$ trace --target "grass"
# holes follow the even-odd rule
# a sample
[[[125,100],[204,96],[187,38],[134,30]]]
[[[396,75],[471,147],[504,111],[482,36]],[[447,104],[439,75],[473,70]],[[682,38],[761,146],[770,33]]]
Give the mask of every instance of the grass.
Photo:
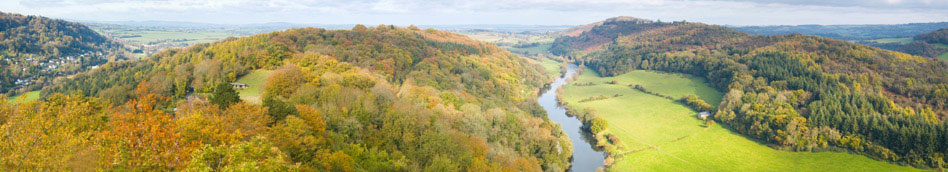
[[[115,34],[122,36],[130,36],[137,35],[137,37],[129,37],[123,38],[131,41],[137,43],[145,43],[162,40],[175,39],[183,39],[187,41],[175,41],[181,43],[186,43],[190,44],[211,42],[224,39],[230,36],[239,36],[234,34],[222,32],[208,32],[204,31],[194,32],[184,32],[164,31],[142,30],[135,30],[133,31],[120,31]]]
[[[16,96],[8,98],[8,101],[11,103],[23,103],[35,101],[39,99],[40,97],[40,91],[32,91]]]
[[[492,32],[458,32],[474,39],[497,44],[511,44],[537,42],[547,42],[551,43],[555,40],[556,36],[549,34],[524,34],[514,33]]]
[[[878,43],[893,43],[906,44],[910,43],[915,40],[911,37],[906,37],[902,38],[889,38],[870,40],[870,41]]]
[[[505,46],[501,47],[507,49],[508,51],[517,52],[523,52],[529,54],[550,54],[549,51],[552,45],[552,42],[544,42],[540,43],[535,46],[520,48]]]
[[[539,65],[543,67],[547,72],[547,73],[555,78],[559,76],[561,71],[560,64],[559,62],[546,58],[541,58],[539,62],[540,62]]]
[[[937,44],[932,44],[938,47],[947,48],[948,48],[948,45],[939,43],[935,43]]]
[[[615,77],[600,77],[593,71],[587,70],[572,83],[594,82],[596,86],[566,86],[564,100],[570,108],[590,108],[596,110],[598,115],[609,122],[607,131],[618,136],[624,148],[617,152],[624,155],[616,160],[609,171],[913,171],[917,169],[874,160],[864,156],[837,152],[796,152],[776,150],[729,130],[727,126],[718,124],[706,127],[704,122],[695,117],[696,112],[672,100],[644,93],[628,87],[631,83],[638,84],[653,92],[674,97],[690,94],[694,94],[712,104],[719,104],[722,94],[711,88],[700,78],[687,75],[661,73],[650,71],[635,71]],[[585,98],[601,95],[609,95],[622,94],[623,96],[588,102],[578,103]],[[619,84],[604,84],[615,79]]]
[[[948,61],[948,52],[947,52],[945,53],[944,53],[936,57],[936,58],[946,61]],[[948,48],[948,45],[944,44],[934,44],[934,45],[939,47]]]
[[[249,88],[243,89],[238,89],[237,91],[241,99],[242,100],[251,103],[256,104],[260,104],[262,100],[261,95],[266,78],[273,72],[270,70],[255,70],[250,73],[240,78],[235,82],[240,83],[248,84]]]
[[[936,58],[946,61],[948,61],[948,53],[945,53],[937,57]]]

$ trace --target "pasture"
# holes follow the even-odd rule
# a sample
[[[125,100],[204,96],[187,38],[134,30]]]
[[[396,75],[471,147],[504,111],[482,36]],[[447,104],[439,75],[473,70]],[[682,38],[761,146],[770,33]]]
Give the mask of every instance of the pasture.
[[[558,62],[547,58],[541,58],[538,64],[544,68],[547,72],[550,75],[555,78],[559,76],[561,71],[560,64],[562,64]]]
[[[261,95],[265,83],[267,78],[272,72],[271,70],[255,70],[250,73],[246,75],[239,78],[236,82],[241,83],[247,84],[250,88],[240,89],[236,89],[242,101],[254,104],[259,104],[263,101]]]
[[[38,91],[31,91],[17,96],[9,97],[8,100],[9,103],[23,103],[35,101],[39,99],[40,97],[40,91],[36,90]]]
[[[587,108],[595,110],[596,114],[608,121],[607,132],[617,135],[623,147],[613,154],[621,154],[609,171],[917,171],[918,169],[874,160],[864,156],[837,152],[796,152],[777,150],[743,136],[729,129],[727,125],[715,124],[708,127],[704,121],[696,118],[696,112],[676,101],[638,91],[627,85],[638,84],[650,91],[676,98],[693,93],[713,105],[717,105],[720,101],[722,94],[711,88],[700,78],[688,75],[663,73],[651,71],[636,71],[613,77],[601,77],[591,70],[587,70],[565,88],[564,102],[568,103],[568,108],[581,109]],[[599,95],[608,95],[621,94],[622,96],[580,103],[580,100]],[[590,86],[577,86],[572,83],[590,83],[596,83]],[[606,84],[614,79],[617,84]]]

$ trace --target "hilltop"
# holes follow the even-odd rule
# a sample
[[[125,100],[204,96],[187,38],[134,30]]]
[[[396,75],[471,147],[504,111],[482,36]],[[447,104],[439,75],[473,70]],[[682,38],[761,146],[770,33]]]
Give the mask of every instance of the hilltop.
[[[77,23],[37,16],[26,16],[18,14],[0,12],[0,94],[6,94],[10,95],[30,91],[41,87],[56,77],[81,72],[93,66],[102,64],[116,57],[108,57],[111,49],[121,47],[108,39],[85,26]]]
[[[387,25],[372,27],[357,25],[350,30],[330,30],[314,28],[301,28],[225,40],[163,51],[145,59],[107,63],[94,70],[61,80],[43,89],[42,94],[46,101],[24,104],[5,104],[0,109],[1,114],[12,114],[3,127],[27,125],[29,121],[51,121],[32,128],[25,128],[16,136],[34,137],[42,127],[76,127],[75,131],[44,134],[62,140],[47,140],[50,146],[27,149],[2,150],[27,160],[13,162],[4,168],[59,169],[215,170],[240,168],[242,164],[254,164],[254,169],[288,170],[379,171],[562,171],[568,168],[571,147],[560,129],[543,117],[543,112],[533,98],[548,76],[540,67],[495,46],[456,34],[432,29],[404,28]],[[231,83],[257,70],[253,80],[266,80],[258,94],[262,99],[260,104],[242,102]],[[59,119],[92,115],[94,121],[80,122]],[[93,161],[79,168],[69,159],[78,157]],[[66,141],[80,145],[75,149],[54,149]],[[16,138],[3,139],[1,145],[19,144]],[[33,106],[49,107],[41,109],[25,109],[12,113],[7,111]],[[221,156],[254,158],[230,158],[224,163],[215,158]],[[35,152],[70,150],[51,155]],[[103,151],[103,154],[86,155],[86,151]],[[57,105],[73,105],[82,107],[62,107]]]

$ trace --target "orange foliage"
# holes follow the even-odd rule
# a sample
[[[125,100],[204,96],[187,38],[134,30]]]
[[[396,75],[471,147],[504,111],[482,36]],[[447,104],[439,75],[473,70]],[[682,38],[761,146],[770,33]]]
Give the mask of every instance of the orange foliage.
[[[100,135],[104,146],[106,159],[116,168],[130,168],[160,170],[167,170],[179,168],[187,162],[189,153],[195,149],[197,145],[184,143],[174,131],[175,126],[170,115],[155,109],[157,102],[168,99],[152,94],[139,95],[138,100],[132,100],[113,113],[109,115],[108,130],[103,131]],[[140,94],[148,87],[140,84],[138,89]]]

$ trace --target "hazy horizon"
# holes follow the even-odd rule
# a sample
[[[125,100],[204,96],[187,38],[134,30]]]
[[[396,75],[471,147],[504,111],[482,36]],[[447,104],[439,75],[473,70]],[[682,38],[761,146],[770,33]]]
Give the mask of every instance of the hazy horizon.
[[[181,0],[156,1],[138,0],[111,1],[107,0],[54,0],[32,1],[12,0],[0,2],[0,11],[56,18],[75,21],[119,22],[124,21],[163,21],[220,24],[254,24],[283,22],[297,24],[322,24],[329,25],[340,24],[453,25],[581,25],[616,16],[628,16],[653,20],[672,21],[683,20],[722,25],[745,26],[774,25],[804,25],[895,24],[939,22],[948,21],[948,1],[922,0],[871,0],[867,1],[847,0],[825,2],[817,0],[792,0],[788,1],[766,0],[598,0],[507,1],[497,0],[474,1],[364,0],[259,1],[249,0],[227,1],[197,0],[193,1]]]

